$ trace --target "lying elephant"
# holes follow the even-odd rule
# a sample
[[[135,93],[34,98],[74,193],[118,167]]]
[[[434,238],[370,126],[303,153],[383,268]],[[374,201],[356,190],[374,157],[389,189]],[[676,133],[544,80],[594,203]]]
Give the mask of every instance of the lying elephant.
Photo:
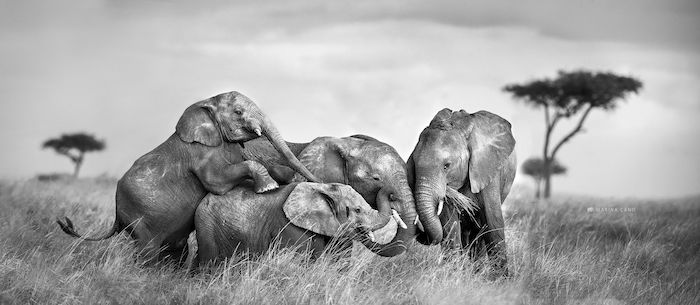
[[[197,206],[207,193],[224,194],[245,179],[252,178],[255,182],[255,192],[262,192],[279,187],[260,163],[243,160],[241,149],[242,143],[264,135],[270,144],[291,166],[311,181],[318,181],[316,177],[307,170],[293,154],[275,127],[257,106],[247,97],[237,92],[228,92],[200,101],[187,108],[177,124],[175,133],[155,149],[138,159],[118,182],[116,194],[116,218],[111,230],[97,237],[84,237],[76,232],[69,218],[58,222],[64,232],[72,236],[90,240],[103,240],[125,229],[137,241],[137,245],[150,263],[162,247],[161,257],[168,256],[181,257],[187,254],[187,237],[194,228],[194,214]]]
[[[364,245],[377,254],[384,256],[395,256],[405,252],[407,243],[415,237],[415,225],[416,215],[413,195],[407,181],[406,164],[394,148],[387,144],[365,135],[355,135],[343,138],[329,137],[319,137],[308,143],[295,143],[287,142],[287,144],[305,167],[318,178],[327,183],[335,182],[350,185],[374,208],[384,215],[394,216],[390,226],[386,228],[390,240],[374,243],[365,239]],[[258,139],[246,143],[242,153],[245,159],[259,162],[269,169],[271,176],[281,183],[288,183],[294,181],[303,181],[290,167],[289,163],[266,141]],[[391,203],[385,206],[376,205],[383,200]]]
[[[423,130],[415,147],[407,162],[409,182],[415,193],[417,211],[423,227],[418,234],[418,241],[425,244],[438,244],[447,236],[447,246],[455,246],[460,251],[471,247],[471,254],[478,255],[485,248],[500,272],[507,274],[507,264],[503,218],[501,206],[509,192],[515,176],[516,162],[514,147],[515,141],[512,135],[510,123],[497,115],[484,111],[469,114],[463,110],[454,112],[447,108],[438,112],[427,127]],[[454,204],[443,204],[456,201],[476,201],[479,209],[473,219]]]
[[[313,257],[318,257],[334,238],[341,239],[340,243],[353,239],[374,239],[372,232],[388,224],[391,216],[383,215],[372,209],[358,193],[349,186],[337,183],[325,184],[302,182],[286,185],[276,190],[262,194],[257,194],[249,187],[242,185],[223,195],[208,194],[199,205],[196,211],[195,222],[198,250],[198,258],[194,264],[211,262],[231,257],[234,253],[245,254],[259,254],[268,250],[275,240],[279,241],[281,247],[294,247],[298,251],[311,251]],[[389,205],[387,201],[380,205]]]

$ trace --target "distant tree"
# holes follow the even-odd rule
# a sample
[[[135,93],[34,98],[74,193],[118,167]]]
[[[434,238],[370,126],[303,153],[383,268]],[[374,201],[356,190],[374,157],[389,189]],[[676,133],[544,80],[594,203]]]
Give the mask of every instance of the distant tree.
[[[572,137],[581,132],[584,122],[592,110],[597,108],[608,111],[617,108],[617,101],[626,99],[630,93],[637,93],[642,87],[642,83],[633,77],[620,76],[607,72],[593,72],[582,70],[570,72],[560,71],[555,79],[543,79],[531,81],[522,85],[518,84],[507,85],[502,89],[511,94],[517,100],[521,100],[537,108],[543,108],[546,128],[543,155],[544,167],[551,167],[561,146],[569,141]],[[574,117],[579,113],[577,125],[568,133],[550,150],[551,137],[553,131],[560,120]],[[549,198],[551,194],[551,171],[545,171],[545,178],[544,197]]]
[[[66,156],[74,163],[74,177],[77,177],[84,159],[84,154],[88,152],[99,151],[103,150],[105,148],[105,144],[104,140],[97,140],[94,136],[83,133],[76,133],[72,134],[63,134],[58,138],[54,138],[47,140],[43,143],[42,148],[51,148],[59,154]]]
[[[541,197],[542,181],[546,176],[545,171],[547,170],[543,159],[534,157],[528,159],[521,165],[521,169],[524,174],[530,176],[534,179],[536,192],[535,195],[536,199]],[[550,175],[566,174],[567,168],[556,160],[554,160],[549,168]]]

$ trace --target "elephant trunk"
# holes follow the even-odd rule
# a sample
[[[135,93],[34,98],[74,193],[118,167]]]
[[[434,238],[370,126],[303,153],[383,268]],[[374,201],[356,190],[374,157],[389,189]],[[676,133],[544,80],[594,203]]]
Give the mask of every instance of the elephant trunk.
[[[415,207],[412,193],[406,182],[402,184],[405,186],[400,189],[398,200],[393,202],[398,202],[399,206],[392,207],[392,202],[389,195],[384,189],[378,193],[376,201],[379,213],[394,217],[398,216],[406,227],[397,226],[397,231],[393,239],[388,244],[380,244],[369,241],[363,241],[364,245],[373,252],[378,255],[386,257],[392,257],[404,253],[407,248],[407,243],[416,235],[414,221],[416,216]]]
[[[378,212],[373,211],[368,226],[367,226],[370,231],[375,231],[380,229],[388,224],[390,220],[391,216],[389,215],[385,215]]]
[[[430,182],[438,179],[430,179],[425,176],[421,176],[418,171],[416,176],[417,180],[415,192],[416,203],[416,207],[419,217],[430,240],[430,244],[437,244],[441,242],[443,237],[443,232],[441,223],[436,212],[436,206],[441,198],[444,198],[445,184],[443,183]],[[439,185],[442,185],[442,191],[441,193]]]
[[[320,183],[322,182],[317,178],[298,160],[282,137],[277,129],[270,121],[267,117],[264,117],[263,123],[261,125],[263,135],[270,141],[273,146],[289,163],[291,167],[305,177],[308,181]]]

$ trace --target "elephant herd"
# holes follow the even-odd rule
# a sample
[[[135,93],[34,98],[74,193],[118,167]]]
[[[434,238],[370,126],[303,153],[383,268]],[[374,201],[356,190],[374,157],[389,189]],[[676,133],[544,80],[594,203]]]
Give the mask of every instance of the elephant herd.
[[[470,114],[463,110],[454,112],[447,108],[439,111],[420,135],[414,150],[406,163],[390,145],[366,135],[354,135],[342,138],[319,137],[308,143],[286,142],[266,115],[246,96],[234,91],[220,94],[191,105],[178,121],[175,132],[163,143],[137,160],[117,183],[115,220],[111,229],[100,236],[85,237],[79,234],[68,217],[57,221],[64,233],[86,240],[103,240],[125,230],[134,240],[145,262],[150,264],[171,259],[181,260],[188,255],[188,235],[196,231],[198,250],[194,262],[199,264],[226,259],[237,253],[259,254],[265,252],[275,242],[282,246],[310,252],[315,258],[331,244],[349,248],[354,239],[381,256],[389,257],[403,254],[414,240],[426,245],[440,244],[447,250],[468,254],[474,259],[486,254],[499,274],[508,274],[501,204],[508,194],[515,175],[516,161],[510,123],[497,115],[483,111]]]

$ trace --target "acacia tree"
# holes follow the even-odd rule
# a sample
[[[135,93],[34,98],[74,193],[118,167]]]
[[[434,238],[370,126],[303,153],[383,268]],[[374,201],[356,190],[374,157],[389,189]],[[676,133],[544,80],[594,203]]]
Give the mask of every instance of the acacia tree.
[[[507,85],[502,89],[506,92],[511,93],[514,99],[523,101],[532,106],[543,109],[546,130],[542,157],[546,168],[551,167],[555,158],[561,147],[582,130],[583,125],[589,114],[594,108],[609,111],[616,109],[618,100],[625,100],[630,93],[637,93],[642,87],[642,83],[637,79],[626,76],[621,76],[608,72],[592,72],[583,70],[571,71],[573,72],[560,71],[555,79],[543,79],[535,80],[522,84],[513,84]],[[553,130],[562,119],[577,118],[578,122],[574,128],[570,131],[551,148]],[[551,171],[544,171],[544,198],[549,198],[551,194]]]
[[[542,180],[546,175],[545,173],[546,169],[543,158],[532,157],[523,162],[521,169],[523,173],[533,178],[535,183],[535,191],[536,189],[535,198],[541,198]],[[549,169],[551,175],[566,174],[567,168],[554,159]]]
[[[73,134],[63,134],[58,138],[54,138],[47,140],[42,144],[42,148],[51,148],[59,154],[66,156],[74,163],[74,177],[77,177],[84,159],[85,152],[100,151],[105,148],[105,144],[104,140],[99,140],[91,135],[83,133],[75,133]]]

